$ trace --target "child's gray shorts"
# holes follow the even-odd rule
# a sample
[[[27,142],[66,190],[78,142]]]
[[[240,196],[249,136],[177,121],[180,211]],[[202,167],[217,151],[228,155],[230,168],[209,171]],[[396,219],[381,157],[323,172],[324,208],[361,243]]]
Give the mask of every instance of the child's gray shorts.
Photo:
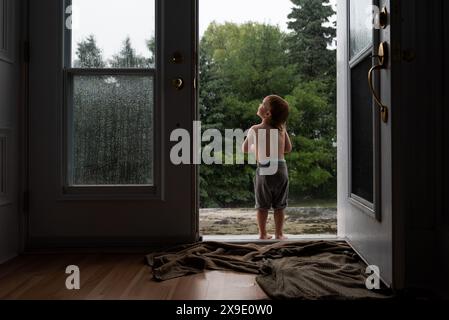
[[[259,165],[256,171],[256,175],[254,179],[255,198],[256,202],[255,209],[261,209],[270,210],[271,208],[276,209],[285,209],[288,204],[288,197],[289,185],[288,170],[286,162],[280,161],[278,164],[278,171],[273,175],[261,175],[261,170],[264,170],[264,166]]]

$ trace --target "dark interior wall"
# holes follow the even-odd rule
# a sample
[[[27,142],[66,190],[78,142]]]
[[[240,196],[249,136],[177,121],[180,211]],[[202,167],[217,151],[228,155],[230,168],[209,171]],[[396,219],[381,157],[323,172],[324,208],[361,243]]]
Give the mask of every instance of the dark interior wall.
[[[18,254],[20,241],[19,235],[19,131],[20,83],[20,34],[21,30],[20,17],[20,0],[0,0],[0,72],[0,264]]]
[[[444,51],[443,56],[446,59],[443,59],[444,65],[444,73],[445,75],[443,84],[444,88],[444,104],[445,108],[443,108],[444,114],[445,131],[444,138],[444,163],[449,163],[449,108],[449,62],[447,58],[449,57],[449,20],[444,18],[444,33],[443,37],[444,41]],[[446,198],[444,209],[444,222],[446,226],[449,226],[449,197],[444,197]],[[447,196],[449,195],[449,168],[445,166],[444,193]],[[449,17],[449,2],[444,1],[444,17]]]
[[[443,205],[439,219],[438,242],[439,246],[438,250],[442,256],[440,270],[444,270],[442,277],[439,282],[440,290],[444,292],[447,297],[449,297],[449,276],[448,272],[449,268],[449,167],[448,169],[449,161],[449,75],[449,64],[448,60],[449,54],[449,21],[447,17],[449,17],[449,1],[443,1],[443,7],[442,13],[443,19],[443,32],[442,36],[443,48],[443,66],[442,70],[444,75],[442,85],[443,96],[442,115],[443,128],[442,149],[443,149],[442,156],[443,171],[442,180],[442,192]]]
[[[402,2],[402,33],[400,46],[401,66],[400,106],[393,110],[393,124],[396,135],[393,140],[398,178],[395,188],[395,211],[402,217],[399,223],[404,223],[403,260],[397,263],[403,263],[405,288],[434,290],[449,287],[447,278],[449,247],[447,241],[447,215],[448,201],[446,195],[448,190],[446,165],[448,161],[447,93],[447,63],[443,69],[447,52],[447,16],[448,2],[443,0],[429,0],[424,7],[421,1],[409,0]]]
[[[449,57],[449,19],[446,18],[449,16],[449,1],[443,1],[443,14],[446,19],[443,19],[444,25],[443,32],[443,39],[444,45],[443,50],[443,57],[445,57],[443,60],[445,77],[443,77],[444,105],[443,111],[444,113],[444,127],[445,131],[444,136],[444,158],[443,163],[448,164],[449,162],[449,94],[449,62],[447,58]],[[446,165],[444,172],[444,194],[447,196],[449,195],[449,169]],[[449,197],[446,197],[445,196],[444,217],[444,224],[449,227]]]

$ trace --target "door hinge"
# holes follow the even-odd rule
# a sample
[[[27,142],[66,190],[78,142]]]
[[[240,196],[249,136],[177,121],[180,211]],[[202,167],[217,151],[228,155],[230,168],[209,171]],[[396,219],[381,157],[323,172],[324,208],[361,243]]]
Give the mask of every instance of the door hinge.
[[[29,41],[25,41],[23,45],[23,55],[24,63],[30,64],[30,43]]]
[[[28,212],[29,210],[30,197],[30,193],[29,190],[27,190],[23,192],[23,210],[24,212]]]

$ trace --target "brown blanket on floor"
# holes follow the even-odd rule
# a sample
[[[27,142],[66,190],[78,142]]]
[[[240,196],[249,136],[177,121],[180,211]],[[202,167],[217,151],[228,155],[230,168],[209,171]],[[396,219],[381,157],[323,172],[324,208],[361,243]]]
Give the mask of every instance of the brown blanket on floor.
[[[343,242],[325,241],[312,241],[310,242],[281,242],[270,245],[245,244],[244,245],[214,242],[205,242],[189,245],[178,246],[162,252],[152,253],[146,256],[148,264],[152,267],[154,279],[162,281],[186,275],[200,273],[207,269],[212,270],[222,270],[258,274],[256,281],[271,299],[361,299],[382,298],[389,297],[381,292],[375,292],[367,289],[365,285],[367,275],[365,273],[366,266],[360,259],[350,246]]]

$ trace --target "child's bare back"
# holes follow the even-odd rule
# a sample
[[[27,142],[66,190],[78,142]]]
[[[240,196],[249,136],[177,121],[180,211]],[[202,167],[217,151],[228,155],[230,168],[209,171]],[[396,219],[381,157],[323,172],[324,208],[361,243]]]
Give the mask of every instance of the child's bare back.
[[[266,162],[270,160],[285,160],[285,154],[291,152],[291,144],[290,139],[287,132],[284,128],[280,129],[275,128],[267,123],[261,122],[263,123],[253,126],[250,130],[254,132],[255,146],[256,150],[252,150],[255,154],[257,161],[262,163]],[[273,150],[272,149],[270,135],[277,135],[277,154],[271,154]]]
[[[285,215],[284,210],[287,206],[288,192],[288,171],[285,159],[285,154],[291,152],[292,146],[289,136],[286,129],[286,122],[288,117],[289,109],[288,103],[283,99],[277,96],[266,97],[258,109],[257,114],[261,119],[261,123],[253,126],[249,131],[248,136],[245,140],[242,146],[242,150],[247,153],[254,153],[258,164],[254,181],[255,195],[259,233],[259,238],[264,240],[273,238],[267,233],[266,224],[269,210],[274,208],[275,232],[276,239],[281,240],[287,239],[283,233],[283,227]],[[272,174],[268,175],[259,171],[267,166],[271,166],[272,161],[276,161],[276,171]],[[272,144],[278,144],[274,147]]]

